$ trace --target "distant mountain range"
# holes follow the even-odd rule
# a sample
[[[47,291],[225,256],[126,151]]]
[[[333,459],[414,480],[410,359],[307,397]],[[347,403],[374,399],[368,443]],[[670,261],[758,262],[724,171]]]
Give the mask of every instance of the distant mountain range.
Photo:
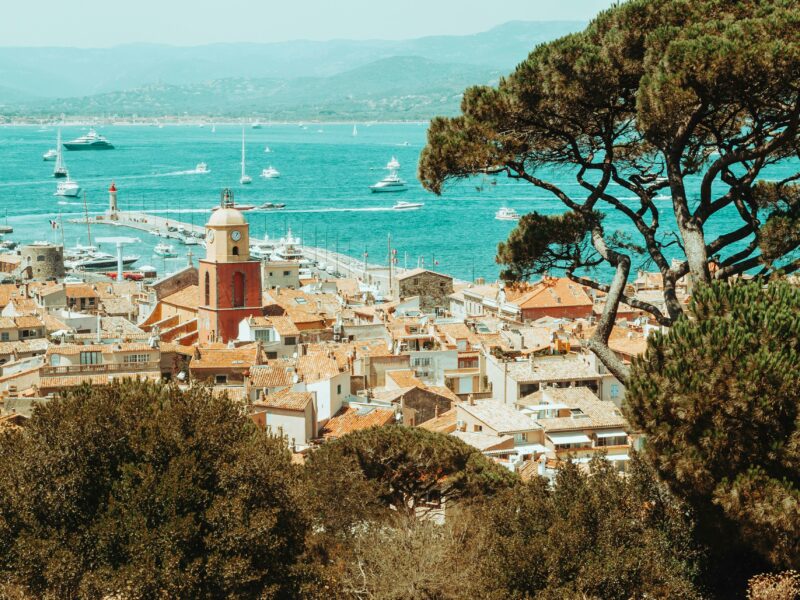
[[[298,41],[262,44],[217,44],[193,47],[136,44],[104,49],[53,48],[0,48],[0,115],[70,115],[125,116],[200,115],[236,116],[251,115],[277,119],[420,119],[457,111],[462,90],[469,85],[493,83],[526,57],[535,45],[583,28],[583,22],[528,22],[514,21],[475,35],[430,37],[401,41]]]

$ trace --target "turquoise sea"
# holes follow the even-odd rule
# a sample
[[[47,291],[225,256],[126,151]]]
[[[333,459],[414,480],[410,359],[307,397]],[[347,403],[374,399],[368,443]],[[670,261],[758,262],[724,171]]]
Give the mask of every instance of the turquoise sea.
[[[144,210],[186,222],[204,223],[219,200],[221,188],[231,187],[238,203],[285,202],[285,210],[247,213],[253,236],[281,237],[288,227],[306,243],[362,258],[366,250],[372,263],[386,263],[388,235],[400,265],[416,266],[423,256],[425,265],[467,280],[474,276],[494,280],[499,270],[494,261],[497,243],[506,237],[515,224],[493,219],[498,207],[509,206],[521,214],[534,210],[546,213],[563,212],[562,205],[529,184],[502,178],[480,177],[450,185],[441,198],[424,191],[415,177],[418,157],[425,143],[426,124],[397,124],[358,124],[358,136],[352,136],[353,124],[264,125],[262,129],[245,128],[248,171],[254,182],[248,186],[239,185],[241,125],[193,126],[104,126],[97,129],[117,147],[113,151],[63,152],[71,175],[85,189],[89,214],[105,211],[108,188],[113,179],[119,189],[118,198],[121,210]],[[6,219],[15,231],[8,237],[20,242],[47,239],[61,241],[61,231],[51,229],[48,221],[62,217],[66,246],[87,242],[86,226],[67,222],[83,216],[83,199],[54,197],[56,181],[52,176],[53,163],[42,161],[42,153],[55,146],[56,129],[33,126],[0,126],[0,224]],[[139,262],[170,270],[185,262],[186,247],[175,244],[183,256],[166,264],[151,251],[159,238],[104,226],[92,226],[92,236],[138,235],[142,241],[125,251],[141,255]],[[384,167],[393,155],[401,162],[400,175],[409,182],[409,191],[397,194],[373,194],[368,187],[386,175]],[[562,185],[567,191],[579,192],[570,173],[540,173]],[[730,211],[715,217],[711,231],[739,224],[736,214]],[[426,206],[417,211],[396,211],[391,208],[397,200],[424,202]],[[87,127],[63,127],[62,140],[70,140],[86,132]],[[265,180],[257,176],[269,164],[281,171],[281,178]],[[777,178],[794,171],[797,163],[775,168],[769,176]],[[208,163],[209,175],[190,173],[200,161]],[[606,220],[606,228],[624,227],[625,223],[611,215]],[[663,200],[664,224],[672,223],[669,200]]]

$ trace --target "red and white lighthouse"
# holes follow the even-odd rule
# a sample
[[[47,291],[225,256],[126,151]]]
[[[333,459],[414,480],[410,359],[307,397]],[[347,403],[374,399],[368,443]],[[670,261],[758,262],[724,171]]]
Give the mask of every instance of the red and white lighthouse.
[[[118,211],[117,198],[117,189],[113,180],[108,190],[109,192],[109,215],[115,216]]]

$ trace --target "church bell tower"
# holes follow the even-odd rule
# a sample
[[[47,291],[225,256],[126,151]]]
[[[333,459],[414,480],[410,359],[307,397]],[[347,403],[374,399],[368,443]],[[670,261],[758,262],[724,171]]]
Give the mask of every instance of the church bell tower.
[[[200,298],[198,310],[198,338],[200,343],[225,342],[238,338],[238,324],[247,316],[259,316],[263,314],[261,292],[261,274],[260,261],[249,259],[249,225],[241,212],[235,208],[232,191],[226,188],[222,193],[220,207],[215,210],[206,226],[206,257],[199,261],[199,276]]]

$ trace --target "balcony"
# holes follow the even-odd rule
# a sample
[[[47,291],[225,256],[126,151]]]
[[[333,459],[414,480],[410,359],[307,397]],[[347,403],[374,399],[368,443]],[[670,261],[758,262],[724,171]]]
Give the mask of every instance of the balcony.
[[[41,376],[55,376],[85,374],[120,373],[121,372],[127,373],[146,372],[151,371],[160,372],[160,362],[149,362],[113,363],[70,365],[58,366],[44,366],[41,371]]]

